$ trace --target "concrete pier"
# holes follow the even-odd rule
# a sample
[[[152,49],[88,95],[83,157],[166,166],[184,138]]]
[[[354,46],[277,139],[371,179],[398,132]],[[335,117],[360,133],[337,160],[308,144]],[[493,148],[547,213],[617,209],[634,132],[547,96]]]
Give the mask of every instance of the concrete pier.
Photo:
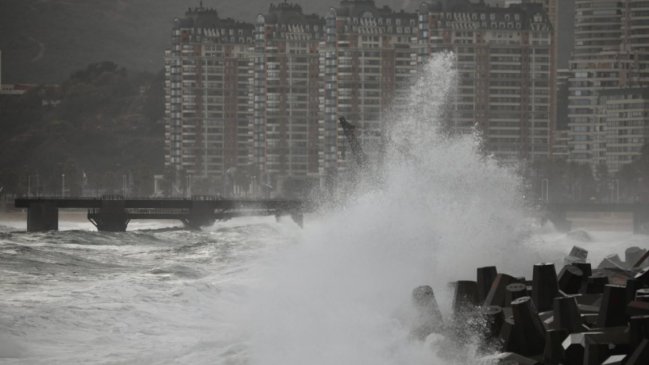
[[[553,223],[557,229],[568,232],[571,228],[571,222],[567,217],[569,212],[603,212],[607,213],[622,212],[632,213],[633,219],[633,231],[637,234],[649,234],[649,203],[592,203],[551,203],[547,204],[543,207],[545,212],[545,218]]]
[[[43,231],[58,230],[58,207],[54,204],[50,202],[33,202],[28,205],[27,216],[27,230],[31,232],[38,232]]]
[[[290,215],[299,226],[303,224],[304,205],[302,201],[296,200],[274,199],[259,200],[233,199],[223,199],[216,197],[202,197],[191,199],[153,199],[149,198],[137,199],[125,199],[119,196],[107,196],[100,198],[23,198],[15,200],[15,207],[27,209],[28,220],[27,230],[31,232],[40,231],[58,230],[58,209],[83,208],[88,209],[87,218],[101,231],[109,231],[114,232],[125,231],[130,221],[136,219],[174,219],[182,221],[187,227],[195,229],[213,224],[217,220],[226,220],[234,217],[245,216],[275,216]]]

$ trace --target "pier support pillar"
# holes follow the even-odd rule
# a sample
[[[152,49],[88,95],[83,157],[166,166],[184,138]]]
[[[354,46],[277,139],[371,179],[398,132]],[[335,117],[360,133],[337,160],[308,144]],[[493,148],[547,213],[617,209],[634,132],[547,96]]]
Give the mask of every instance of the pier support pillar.
[[[102,200],[101,208],[94,210],[88,211],[88,218],[96,227],[98,231],[113,232],[122,232],[126,231],[127,226],[130,221],[125,206],[124,200]]]
[[[301,227],[303,227],[304,221],[304,216],[302,212],[301,211],[297,212],[297,211],[291,213],[291,217],[295,223],[299,225]]]
[[[55,204],[44,202],[42,203],[30,203],[27,212],[27,231],[32,232],[58,230],[58,209]]]
[[[638,205],[633,208],[633,229],[635,234],[649,234],[649,208]]]
[[[194,229],[199,229],[202,227],[207,227],[212,225],[216,222],[216,217],[214,213],[214,209],[210,201],[194,200],[190,209],[189,214],[186,219],[183,219],[183,223],[188,227]]]

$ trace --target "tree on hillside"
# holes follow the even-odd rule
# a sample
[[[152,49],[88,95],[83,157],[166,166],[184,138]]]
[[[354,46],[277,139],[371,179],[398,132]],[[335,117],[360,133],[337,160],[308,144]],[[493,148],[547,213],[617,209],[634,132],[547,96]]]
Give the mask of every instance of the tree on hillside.
[[[61,178],[64,174],[68,193],[80,194],[83,188],[93,187],[95,191],[122,191],[126,175],[130,193],[144,195],[150,194],[153,186],[153,174],[162,173],[164,153],[164,80],[160,74],[131,73],[111,62],[99,62],[73,73],[52,96],[52,90],[41,87],[9,100],[0,98],[0,127],[3,131],[3,142],[0,146],[0,184],[9,193],[26,194],[29,178],[37,176],[44,194],[60,194],[62,186]],[[60,102],[43,107],[42,101],[46,97],[50,99],[57,98]]]

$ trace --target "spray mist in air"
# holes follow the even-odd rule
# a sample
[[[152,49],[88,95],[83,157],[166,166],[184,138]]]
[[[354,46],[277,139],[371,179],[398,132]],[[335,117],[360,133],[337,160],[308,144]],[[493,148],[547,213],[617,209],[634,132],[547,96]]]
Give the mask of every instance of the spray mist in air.
[[[468,354],[459,354],[456,360],[441,356],[439,343],[433,335],[424,341],[413,338],[411,324],[407,320],[413,288],[425,284],[433,286],[444,315],[448,316],[449,298],[446,285],[453,280],[474,279],[476,267],[495,264],[501,269],[513,271],[529,263],[527,251],[521,243],[528,234],[520,180],[515,174],[479,152],[479,139],[474,135],[449,137],[443,130],[441,122],[456,80],[454,54],[444,53],[433,57],[422,70],[411,90],[407,111],[395,117],[389,128],[389,138],[383,165],[379,167],[380,186],[368,182],[360,183],[352,199],[335,210],[314,219],[305,226],[300,243],[278,253],[259,275],[260,283],[244,312],[250,335],[249,357],[252,364],[431,364],[466,363]]]

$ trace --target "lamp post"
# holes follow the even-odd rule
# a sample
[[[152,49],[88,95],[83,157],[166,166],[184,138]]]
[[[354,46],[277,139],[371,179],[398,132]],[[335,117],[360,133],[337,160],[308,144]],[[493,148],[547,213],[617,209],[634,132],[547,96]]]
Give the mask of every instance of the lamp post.
[[[61,175],[62,186],[61,184],[61,197],[64,198],[65,196],[65,175],[63,172]]]
[[[549,201],[549,179],[547,178],[543,178],[541,181],[541,197],[543,202],[548,203]]]

